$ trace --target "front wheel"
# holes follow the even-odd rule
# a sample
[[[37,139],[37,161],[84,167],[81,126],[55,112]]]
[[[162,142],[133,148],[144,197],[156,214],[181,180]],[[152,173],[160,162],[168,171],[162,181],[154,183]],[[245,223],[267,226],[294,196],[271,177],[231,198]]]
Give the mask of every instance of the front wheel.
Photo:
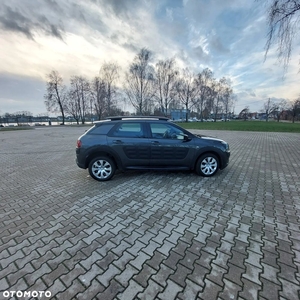
[[[198,160],[196,164],[196,170],[197,174],[203,176],[208,177],[212,176],[218,171],[219,167],[219,161],[216,155],[209,153],[202,155]]]
[[[116,168],[115,164],[113,160],[107,157],[99,157],[92,159],[90,163],[88,168],[90,176],[94,178],[95,180],[100,181],[105,181],[110,180],[113,176],[116,170]]]

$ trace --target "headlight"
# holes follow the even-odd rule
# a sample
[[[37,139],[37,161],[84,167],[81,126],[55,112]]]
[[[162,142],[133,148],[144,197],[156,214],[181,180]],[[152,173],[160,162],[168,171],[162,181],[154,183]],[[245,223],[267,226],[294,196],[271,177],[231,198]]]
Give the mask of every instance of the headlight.
[[[228,151],[229,151],[229,144],[224,141],[221,141],[221,143],[225,146],[225,150]]]

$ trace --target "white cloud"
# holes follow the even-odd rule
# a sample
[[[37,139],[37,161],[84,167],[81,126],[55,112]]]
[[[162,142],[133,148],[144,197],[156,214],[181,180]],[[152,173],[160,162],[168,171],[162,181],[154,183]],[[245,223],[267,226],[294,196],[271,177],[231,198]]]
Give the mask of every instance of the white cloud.
[[[0,3],[0,34],[1,38],[0,49],[0,76],[7,76],[11,80],[22,77],[22,81],[35,82],[38,87],[29,102],[37,102],[35,113],[46,110],[42,100],[44,92],[41,83],[52,69],[58,70],[67,81],[71,75],[83,75],[91,78],[98,74],[102,62],[113,61],[119,63],[124,73],[140,48],[145,47],[154,52],[156,60],[164,58],[176,57],[178,66],[182,68],[188,66],[196,73],[207,67],[211,68],[217,78],[227,76],[232,80],[234,89],[239,98],[238,106],[248,105],[257,110],[265,97],[294,98],[298,95],[299,69],[299,40],[295,40],[295,47],[289,68],[284,81],[282,80],[283,68],[278,63],[276,54],[272,48],[265,63],[264,60],[264,48],[266,36],[265,8],[258,2],[239,0],[224,1],[216,0],[207,1],[191,0],[178,1],[170,0],[155,1],[81,0],[5,0]],[[12,89],[10,94],[4,94],[0,89],[1,111],[16,111],[16,103],[23,111],[28,102]],[[25,84],[18,87],[23,89],[23,94],[29,95],[29,89]],[[35,89],[30,84],[30,90]]]

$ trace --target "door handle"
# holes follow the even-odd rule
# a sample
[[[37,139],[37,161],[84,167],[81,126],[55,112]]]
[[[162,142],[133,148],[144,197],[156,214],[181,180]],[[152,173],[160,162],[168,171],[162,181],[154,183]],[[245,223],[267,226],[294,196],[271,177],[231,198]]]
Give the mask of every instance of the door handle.
[[[121,144],[124,143],[120,140],[113,140],[113,143],[116,144]]]
[[[155,144],[157,144],[155,145],[160,144],[158,141],[153,141],[150,143]]]

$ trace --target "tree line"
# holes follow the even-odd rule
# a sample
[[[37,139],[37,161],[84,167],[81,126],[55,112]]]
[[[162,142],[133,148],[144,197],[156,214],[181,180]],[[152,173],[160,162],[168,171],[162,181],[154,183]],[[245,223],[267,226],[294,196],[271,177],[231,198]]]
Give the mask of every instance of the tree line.
[[[293,123],[300,120],[300,97],[292,101],[289,101],[285,99],[278,100],[270,98],[263,103],[263,107],[260,111],[260,115],[264,115],[263,116],[267,123],[270,117],[271,117],[278,122],[281,120],[291,120]],[[259,113],[252,113],[247,105],[238,115],[240,119],[246,120]]]
[[[90,80],[82,76],[72,76],[68,88],[64,83],[62,76],[56,70],[47,75],[47,90],[45,96],[45,104],[49,112],[61,113],[64,123],[66,114],[71,116],[78,122],[85,123],[86,117],[94,115],[100,120],[105,117],[124,113],[120,108],[120,104],[126,101],[132,105],[138,115],[147,115],[158,113],[166,116],[170,116],[170,110],[184,107],[187,112],[192,109],[196,111],[201,121],[207,113],[212,113],[215,117],[222,112],[226,117],[232,108],[235,100],[230,80],[224,77],[216,80],[212,71],[207,68],[196,74],[187,67],[181,70],[177,67],[175,58],[160,60],[153,64],[153,53],[144,47],[137,53],[121,81],[121,69],[117,64],[112,62],[104,63],[100,69],[99,75]],[[188,114],[186,114],[186,122],[188,119]]]

